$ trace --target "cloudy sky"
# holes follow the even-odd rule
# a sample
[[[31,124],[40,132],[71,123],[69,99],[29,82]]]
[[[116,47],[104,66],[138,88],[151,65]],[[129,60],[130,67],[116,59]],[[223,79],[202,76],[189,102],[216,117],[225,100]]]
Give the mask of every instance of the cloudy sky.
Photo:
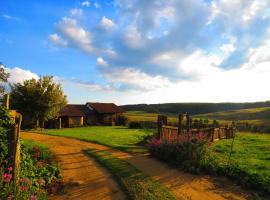
[[[146,103],[183,102],[245,102],[270,100],[270,93],[268,88],[270,84],[270,0],[113,0],[92,0],[86,1],[68,0],[29,0],[25,1],[17,0],[0,0],[0,60],[11,74],[10,82],[20,82],[26,79],[35,78],[41,75],[53,75],[56,81],[62,83],[64,90],[68,97],[70,103],[83,103],[87,101],[114,102],[120,104]]]

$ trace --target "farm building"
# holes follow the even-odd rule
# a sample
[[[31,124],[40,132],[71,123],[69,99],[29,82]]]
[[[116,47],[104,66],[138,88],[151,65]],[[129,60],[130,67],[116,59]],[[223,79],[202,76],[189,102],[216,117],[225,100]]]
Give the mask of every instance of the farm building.
[[[116,117],[124,112],[119,107],[113,103],[94,103],[88,102],[87,104],[81,105],[69,104],[60,110],[59,115],[59,119],[61,119],[61,127],[73,127],[87,125],[114,125],[116,121]]]

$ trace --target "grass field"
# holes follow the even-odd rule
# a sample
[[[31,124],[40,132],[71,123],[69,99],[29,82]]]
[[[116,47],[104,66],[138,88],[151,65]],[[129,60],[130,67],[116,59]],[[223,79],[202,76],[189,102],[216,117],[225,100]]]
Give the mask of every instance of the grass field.
[[[261,175],[270,177],[270,135],[264,134],[242,133],[238,133],[235,138],[234,145],[231,157],[231,162],[238,163],[240,167],[252,174],[256,173]],[[227,140],[221,140],[214,143],[212,150],[216,154],[220,161],[220,162],[227,163],[229,155],[232,142],[232,138]]]
[[[153,130],[149,130],[129,129],[125,127],[110,127],[94,126],[92,127],[69,128],[63,129],[47,129],[40,131],[34,131],[37,132],[53,135],[69,137],[75,138],[83,140],[97,143],[121,150],[130,152],[134,153],[147,151],[141,146],[137,144],[142,141],[145,137],[153,134],[154,132]]]
[[[152,179],[144,174],[136,168],[127,162],[113,156],[108,152],[104,151],[86,150],[86,154],[94,158],[112,174],[114,178],[119,184],[125,192],[129,199],[140,200],[175,200],[176,198],[168,190]]]
[[[220,120],[229,121],[247,122],[251,124],[251,125],[266,126],[270,127],[270,107],[264,107],[262,108],[244,109],[228,111],[212,113],[197,115],[196,115],[193,117],[200,118],[204,118]]]

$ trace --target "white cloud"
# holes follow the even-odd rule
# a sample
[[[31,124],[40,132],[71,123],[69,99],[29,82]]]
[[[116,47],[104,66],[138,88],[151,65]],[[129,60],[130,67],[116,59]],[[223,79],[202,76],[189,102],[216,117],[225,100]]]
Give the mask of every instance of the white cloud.
[[[71,43],[76,46],[89,53],[92,53],[94,49],[92,45],[91,36],[90,32],[87,31],[82,27],[78,25],[76,20],[69,18],[65,17],[59,22],[58,27],[63,36]]]
[[[104,16],[103,16],[100,23],[103,28],[108,30],[109,29],[115,26],[114,22],[110,19]]]
[[[17,67],[13,67],[15,68],[6,68],[7,71],[10,75],[9,79],[8,77],[8,82],[13,84],[16,83],[21,83],[26,80],[32,79],[35,78],[33,79],[38,79],[39,77],[38,75],[34,73],[29,70],[27,70]]]
[[[139,48],[143,46],[143,41],[142,36],[140,32],[138,32],[137,28],[133,26],[128,26],[124,34],[124,40],[127,45],[132,48]]]
[[[3,14],[2,17],[6,19],[11,19],[12,17],[6,14]]]
[[[75,8],[71,10],[70,9],[70,14],[75,17],[81,17],[83,14],[83,10],[81,9]]]
[[[99,66],[103,66],[104,67],[108,65],[108,64],[102,57],[98,57],[97,59],[97,63]]]
[[[84,1],[80,4],[84,7],[90,7],[91,3],[88,1]]]
[[[130,91],[130,90],[145,91],[155,90],[159,88],[164,88],[169,86],[170,85],[170,81],[166,78],[161,76],[152,76],[133,68],[128,67],[124,68],[118,68],[108,69],[104,71],[102,71],[102,74],[106,79],[113,89],[114,88],[124,90],[126,89]]]
[[[60,46],[65,47],[69,44],[68,43],[67,41],[62,39],[57,33],[53,33],[55,34],[50,34],[49,36],[49,40],[55,44]]]

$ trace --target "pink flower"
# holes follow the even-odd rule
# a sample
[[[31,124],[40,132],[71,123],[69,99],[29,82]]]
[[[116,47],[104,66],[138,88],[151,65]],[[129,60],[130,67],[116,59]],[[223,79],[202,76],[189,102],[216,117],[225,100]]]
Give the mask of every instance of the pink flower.
[[[29,187],[28,189],[28,186],[21,186],[21,191],[25,192],[28,191]]]
[[[22,183],[31,184],[31,180],[28,178],[21,178],[20,181]]]
[[[11,166],[6,169],[10,172],[13,170],[12,166]]]
[[[30,200],[38,200],[37,196],[35,195],[31,195],[29,199]]]
[[[13,200],[14,199],[14,195],[10,194],[7,199],[8,200]]]
[[[45,180],[41,178],[37,180],[37,183],[40,185],[45,185]]]
[[[2,175],[3,181],[7,183],[11,181],[12,177],[12,174],[4,174]]]
[[[38,196],[39,195],[45,192],[45,190],[41,189],[40,188],[37,192]]]

